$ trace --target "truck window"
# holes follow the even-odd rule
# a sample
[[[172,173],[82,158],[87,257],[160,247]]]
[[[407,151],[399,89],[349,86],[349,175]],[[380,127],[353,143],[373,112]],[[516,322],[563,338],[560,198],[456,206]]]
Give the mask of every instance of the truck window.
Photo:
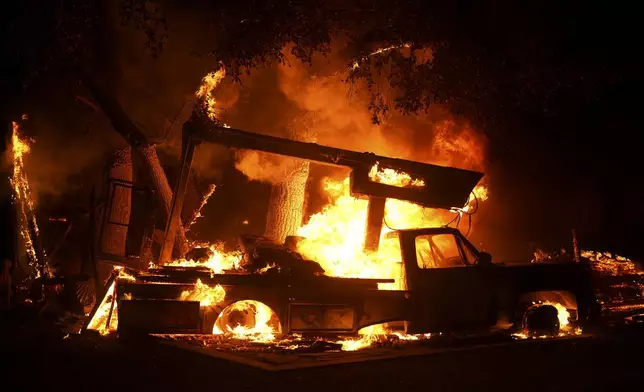
[[[450,234],[431,234],[429,235],[419,235],[415,240],[417,260],[418,266],[423,269],[462,267],[466,264],[461,255],[454,236]]]
[[[474,253],[460,240],[458,241],[460,246],[463,252],[463,258],[464,256],[466,262],[470,265],[474,265],[477,263],[477,259]]]

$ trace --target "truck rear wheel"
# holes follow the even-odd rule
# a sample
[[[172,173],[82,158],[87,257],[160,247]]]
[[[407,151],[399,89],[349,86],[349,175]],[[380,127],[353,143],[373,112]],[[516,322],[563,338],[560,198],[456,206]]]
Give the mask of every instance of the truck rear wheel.
[[[213,328],[213,334],[231,334],[240,337],[251,335],[255,335],[281,333],[279,318],[271,308],[262,302],[251,300],[242,300],[234,303],[225,308],[218,317]]]
[[[556,336],[559,334],[560,326],[558,311],[554,306],[537,304],[532,306],[531,306],[525,311],[522,322],[523,330],[527,332],[530,336]]]

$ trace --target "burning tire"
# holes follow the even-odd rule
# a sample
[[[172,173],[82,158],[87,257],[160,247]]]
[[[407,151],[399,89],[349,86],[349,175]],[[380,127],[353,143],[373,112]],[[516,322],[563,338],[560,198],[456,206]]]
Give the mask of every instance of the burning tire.
[[[534,304],[525,311],[522,322],[522,328],[531,336],[557,336],[561,328],[558,309],[554,306],[547,304]]]
[[[225,308],[219,315],[213,327],[213,334],[227,334],[237,338],[262,337],[268,338],[281,333],[281,328],[278,316],[272,309],[262,302],[251,300],[243,300],[234,303]]]

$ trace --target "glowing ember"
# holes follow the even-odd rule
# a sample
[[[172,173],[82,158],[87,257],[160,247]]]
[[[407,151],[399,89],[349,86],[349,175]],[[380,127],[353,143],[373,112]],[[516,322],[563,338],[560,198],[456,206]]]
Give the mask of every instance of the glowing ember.
[[[209,285],[202,283],[200,279],[198,279],[193,289],[184,291],[180,294],[180,300],[185,301],[200,301],[200,307],[210,307],[222,302],[225,298],[225,291],[222,286],[218,284],[214,287],[210,287]]]
[[[614,276],[625,275],[640,275],[644,274],[644,271],[639,270],[633,261],[625,257],[617,255],[614,255],[608,252],[598,252],[586,250],[582,250],[580,255],[584,258],[590,260],[593,269],[601,273],[602,274]]]
[[[196,97],[202,100],[204,108],[209,118],[214,121],[218,120],[219,112],[216,106],[216,100],[213,93],[214,90],[224,78],[226,74],[225,69],[221,68],[215,72],[208,73],[202,80],[202,82],[199,88],[195,93]]]
[[[365,61],[371,57],[397,49],[404,48],[410,48],[412,44],[408,43],[404,43],[404,44],[397,45],[393,45],[388,47],[379,48],[373,52],[363,57],[358,60],[354,61],[351,68],[354,70],[360,67],[360,63]]]
[[[414,187],[421,188],[425,186],[425,182],[421,179],[413,178],[407,173],[389,168],[381,168],[378,162],[372,166],[369,173],[369,177],[371,181],[399,187]]]
[[[185,259],[174,261],[165,265],[169,266],[192,267],[207,267],[217,274],[224,272],[226,270],[234,270],[239,269],[242,258],[242,253],[238,251],[228,252],[223,251],[223,246],[219,244],[209,245],[210,255],[208,260],[204,261],[185,260]]]
[[[20,138],[19,131],[19,126],[16,122],[12,122],[13,129],[12,138],[13,170],[13,174],[10,180],[14,193],[14,200],[18,204],[19,218],[19,231],[24,243],[27,253],[29,266],[32,267],[35,278],[40,277],[39,263],[34,244],[34,240],[29,225],[31,224],[35,235],[37,236],[39,231],[27,175],[25,171],[23,158],[31,151],[28,143]]]

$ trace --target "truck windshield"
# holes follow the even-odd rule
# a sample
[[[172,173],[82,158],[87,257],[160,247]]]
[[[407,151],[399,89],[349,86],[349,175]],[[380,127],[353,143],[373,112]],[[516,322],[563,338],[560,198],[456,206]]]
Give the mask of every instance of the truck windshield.
[[[417,236],[415,240],[417,260],[418,266],[423,269],[442,268],[463,267],[467,264],[461,255],[455,237],[450,234],[429,234]]]

